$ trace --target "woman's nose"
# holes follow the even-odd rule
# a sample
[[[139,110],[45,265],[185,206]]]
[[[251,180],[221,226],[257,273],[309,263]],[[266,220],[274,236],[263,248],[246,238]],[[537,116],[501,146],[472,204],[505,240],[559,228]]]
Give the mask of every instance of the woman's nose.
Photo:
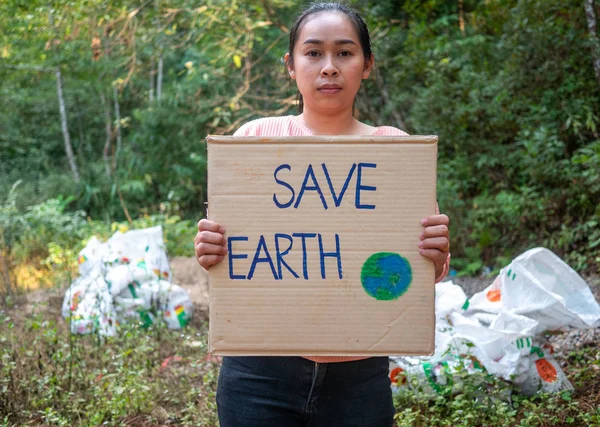
[[[338,70],[334,63],[329,58],[324,65],[321,72],[322,76],[335,76],[338,74]]]

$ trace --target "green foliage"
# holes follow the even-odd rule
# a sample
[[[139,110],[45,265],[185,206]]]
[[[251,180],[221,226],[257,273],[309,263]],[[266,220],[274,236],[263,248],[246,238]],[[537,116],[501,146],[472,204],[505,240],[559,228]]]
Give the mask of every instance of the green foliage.
[[[159,204],[159,213],[141,216],[132,222],[110,222],[86,219],[84,211],[69,211],[68,206],[73,203],[72,198],[60,197],[20,209],[15,205],[19,182],[16,182],[6,202],[0,205],[0,249],[4,263],[0,264],[1,284],[8,276],[13,286],[27,288],[70,283],[76,273],[77,255],[91,237],[95,236],[102,240],[106,240],[117,230],[124,232],[131,229],[139,229],[162,225],[167,252],[171,256],[194,256],[193,240],[197,230],[196,221],[183,219],[174,213],[176,204],[168,202]],[[28,275],[25,279],[15,271],[16,267],[26,267],[37,268],[38,276],[32,278]],[[33,279],[38,283],[19,283],[23,281],[31,282]]]
[[[203,215],[206,197],[206,151],[203,137],[210,133],[230,133],[251,118],[293,113],[295,89],[286,74],[281,59],[287,49],[287,30],[300,6],[291,0],[230,2],[211,0],[193,8],[184,0],[145,1],[139,7],[123,1],[56,2],[8,0],[0,4],[0,63],[0,95],[7,106],[0,114],[0,200],[7,200],[13,182],[22,181],[13,204],[19,210],[63,195],[71,212],[83,210],[94,220],[110,223],[154,214],[169,203],[171,215],[195,222]],[[440,135],[438,197],[441,209],[450,216],[454,266],[471,275],[488,266],[496,268],[529,247],[545,245],[580,270],[598,270],[600,251],[598,230],[600,190],[600,92],[594,76],[589,32],[581,0],[494,1],[466,0],[460,3],[437,0],[384,0],[375,2],[353,2],[369,21],[378,70],[359,94],[356,105],[359,118],[375,125],[395,125],[415,134]],[[68,166],[60,122],[54,69],[61,69],[69,133],[82,182],[75,184]]]
[[[597,202],[600,198],[598,156],[599,89],[594,77],[584,9],[580,1],[561,0],[492,2],[464,1],[465,31],[461,33],[456,9],[446,2],[433,0],[425,3],[406,0],[400,8],[391,7],[394,2],[379,2],[368,9],[375,23],[385,15],[397,20],[399,24],[389,30],[386,42],[375,47],[380,70],[386,69],[386,82],[392,82],[394,102],[405,118],[408,129],[411,133],[440,135],[439,184],[438,198],[442,210],[450,216],[454,264],[471,274],[485,265],[497,265],[530,247],[544,245],[563,256],[578,270],[596,270],[600,256],[597,227],[600,214]]]
[[[82,238],[85,232],[84,228],[85,220],[83,211],[66,211],[67,207],[73,198],[64,198],[60,196],[55,199],[49,199],[39,204],[29,206],[21,212],[16,206],[15,199],[18,181],[14,186],[8,198],[0,207],[0,225],[3,237],[2,245],[6,248],[10,248],[13,255],[20,261],[26,261],[33,258],[46,257],[49,244],[66,248],[79,238]]]
[[[4,1],[0,9],[0,16],[11,17],[0,25],[0,50],[6,62],[0,69],[2,99],[14,106],[13,111],[0,114],[0,127],[10,130],[0,134],[0,198],[8,192],[7,184],[21,178],[27,185],[17,204],[40,202],[55,195],[56,187],[45,188],[46,178],[57,173],[68,174],[60,123],[53,67],[60,66],[63,75],[68,124],[76,162],[82,176],[82,185],[65,187],[77,198],[74,207],[83,209],[94,218],[120,220],[125,218],[119,192],[133,215],[157,211],[161,202],[177,202],[180,216],[198,219],[206,198],[206,159],[204,139],[208,133],[230,133],[244,120],[276,110],[286,111],[292,107],[284,102],[289,90],[280,60],[285,48],[285,33],[273,22],[260,2],[212,2],[194,9],[182,0],[143,3],[142,7],[130,9],[127,2],[62,2],[54,9],[41,2]],[[283,17],[292,2],[279,0],[273,5]],[[262,86],[262,93],[247,94],[251,82]],[[117,124],[122,135],[122,147],[118,154]],[[120,104],[120,121],[116,119],[115,100]],[[27,32],[33,25],[40,29],[39,33]],[[163,75],[159,75],[159,62],[163,64]],[[117,100],[113,96],[113,86],[117,89]],[[103,152],[108,137],[108,152]]]
[[[94,336],[71,335],[65,322],[56,320],[58,307],[44,303],[33,308],[33,314],[24,317],[18,310],[0,311],[0,321],[5,327],[0,330],[0,426],[39,424],[72,426],[127,425],[134,422],[152,425],[218,425],[215,398],[219,361],[207,355],[206,326],[197,316],[183,331],[171,331],[159,322],[147,329],[134,325],[122,326],[118,337],[108,338],[103,344]],[[453,386],[441,388],[436,398],[402,387],[394,398],[397,413],[395,425],[416,427],[427,426],[591,426],[600,423],[598,392],[600,361],[596,347],[583,347],[571,352],[565,360],[568,377],[575,387],[575,392],[564,391],[555,395],[539,394],[529,398],[512,393],[508,384],[482,373],[470,374],[460,368],[453,376]]]
[[[435,426],[520,426],[535,427],[597,425],[600,421],[597,390],[599,360],[597,348],[585,347],[571,353],[567,359],[567,371],[576,391],[564,391],[554,394],[539,393],[531,397],[522,396],[512,389],[510,385],[485,373],[469,373],[459,366],[457,371],[453,375],[453,386],[443,387],[435,398],[425,393],[404,387],[400,388],[394,399],[397,410],[396,418],[398,426],[414,427]]]
[[[132,224],[125,222],[117,222],[110,224],[110,227],[103,223],[90,222],[91,233],[89,237],[93,234],[102,239],[107,239],[113,233],[118,230],[125,232],[129,230],[146,228],[160,225],[163,229],[163,236],[165,241],[167,252],[169,256],[194,256],[194,248],[193,241],[197,231],[197,225],[195,221],[182,219],[176,215],[171,215],[167,213],[160,213],[162,214],[148,215],[135,219]]]
[[[206,359],[205,326],[198,320],[182,332],[167,330],[164,324],[158,323],[146,330],[136,325],[123,326],[119,336],[100,344],[95,337],[70,335],[65,322],[56,323],[56,317],[48,314],[47,308],[38,307],[39,313],[26,320],[11,317],[0,312],[0,319],[6,326],[0,334],[0,418],[4,420],[2,425],[20,425],[25,422],[36,421],[41,424],[72,426],[125,425],[128,419],[142,414],[149,423],[168,408],[168,414],[157,421],[180,420],[185,425],[216,425],[216,415],[214,399],[218,366],[210,359]]]
[[[28,264],[34,266],[42,265],[48,270],[54,273],[48,281],[51,285],[63,281],[71,282],[72,272],[76,264],[77,243],[81,241],[86,231],[86,223],[82,211],[67,211],[67,207],[73,199],[60,197],[53,199],[19,210],[16,205],[16,195],[19,182],[13,185],[7,200],[0,204],[0,253],[3,261],[0,267],[0,272],[3,279],[3,286],[0,290],[10,292],[10,287],[19,286],[20,277],[15,276],[13,268]],[[45,281],[43,277],[36,277],[41,282]],[[45,283],[36,283],[36,287]],[[0,292],[1,295],[7,292]]]

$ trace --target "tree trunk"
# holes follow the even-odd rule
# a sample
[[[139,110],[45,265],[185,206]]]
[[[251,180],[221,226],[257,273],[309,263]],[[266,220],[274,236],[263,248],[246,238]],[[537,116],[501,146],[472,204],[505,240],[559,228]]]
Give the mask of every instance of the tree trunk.
[[[465,35],[465,26],[464,13],[464,9],[463,0],[458,0],[459,16],[459,26],[461,33],[464,38]]]
[[[7,258],[9,255],[10,251],[5,245],[5,239],[4,232],[3,228],[0,228],[0,277],[2,280],[5,291],[5,295],[12,297],[12,286],[10,278],[10,268],[8,264]],[[0,297],[4,296],[0,291]]]
[[[8,264],[5,258],[2,254],[2,251],[0,251],[0,275],[2,279],[4,289],[7,296],[12,297],[13,294],[12,289],[12,285],[10,279],[10,272]],[[1,292],[0,296],[3,296]]]
[[[154,72],[155,74],[154,66],[154,62],[153,60],[151,61],[152,67],[150,73],[150,82],[149,97],[149,101],[151,104],[154,100],[154,87],[155,83]]]
[[[118,165],[118,160],[119,154],[122,148],[121,124],[120,111],[118,96],[118,91],[116,86],[113,86],[114,107],[116,124],[116,132],[117,144],[115,154],[113,160],[113,172],[115,171]]]
[[[105,171],[107,178],[111,179],[110,155],[111,141],[111,122],[110,109],[104,94],[101,90],[100,95],[105,114],[105,130],[106,136],[105,143],[103,151],[103,158],[105,167]]]
[[[594,0],[584,0],[584,5],[586,13],[586,17],[589,31],[589,35],[591,44],[591,52],[595,75],[599,86],[600,86],[600,43],[597,32],[597,24],[595,12],[594,7]]]
[[[162,90],[163,64],[163,53],[161,48],[162,46],[161,38],[159,38],[159,50],[158,65],[156,81],[156,98],[158,104],[161,100]],[[155,0],[154,4],[155,8],[155,16],[154,23],[156,27],[157,34],[161,34],[160,23],[160,0]]]
[[[55,74],[56,74],[57,89],[57,93],[61,118],[61,125],[64,139],[66,155],[76,183],[78,184],[80,182],[80,178],[74,156],[69,133],[68,131],[65,105],[63,96],[62,85],[62,77],[59,68],[56,68]]]
[[[162,53],[159,57],[158,64],[158,70],[156,95],[157,97],[157,102],[160,103],[161,99],[162,90],[163,70],[163,58]]]

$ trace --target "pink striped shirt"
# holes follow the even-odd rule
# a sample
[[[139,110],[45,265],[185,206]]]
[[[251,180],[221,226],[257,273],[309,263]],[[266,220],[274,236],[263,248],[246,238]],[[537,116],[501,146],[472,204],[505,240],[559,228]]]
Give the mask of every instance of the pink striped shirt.
[[[234,136],[265,136],[269,137],[278,136],[314,136],[313,132],[298,120],[296,116],[284,116],[258,119],[247,123],[240,127],[234,134]],[[305,358],[318,363],[346,362],[365,359],[370,356],[358,357],[336,356],[314,356]],[[388,126],[379,126],[369,136],[398,136],[408,135],[407,133],[397,128]],[[449,254],[443,271],[436,280],[436,283],[442,280],[446,275],[449,269],[450,257]],[[440,212],[436,207],[436,213]]]
[[[298,120],[296,116],[285,116],[259,119],[249,122],[240,127],[234,134],[234,136],[314,136],[313,132]],[[370,136],[392,136],[397,135],[404,136],[409,134],[394,127],[386,126],[377,127]]]

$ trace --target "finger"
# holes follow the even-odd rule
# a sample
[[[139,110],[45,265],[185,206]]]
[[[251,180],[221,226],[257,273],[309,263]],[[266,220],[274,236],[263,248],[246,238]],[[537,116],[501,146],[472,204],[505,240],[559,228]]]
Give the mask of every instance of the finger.
[[[419,252],[422,255],[434,262],[435,265],[442,265],[446,262],[447,256],[447,254],[436,249],[420,249]]]
[[[422,225],[427,226],[445,225],[448,226],[449,224],[449,217],[443,214],[439,214],[437,215],[432,215],[422,219],[421,222]]]
[[[203,219],[198,222],[198,231],[208,231],[217,232],[222,234],[226,233],[224,227],[213,221],[207,220],[208,219]]]
[[[449,247],[449,242],[448,238],[444,237],[436,237],[432,238],[427,238],[419,242],[418,247],[424,249],[437,249],[441,251],[448,251]]]
[[[429,226],[424,229],[420,236],[421,240],[426,239],[424,238],[439,237],[448,237],[449,235],[449,231],[447,226],[445,225],[438,225],[436,226]]]
[[[208,243],[204,243],[200,242],[196,247],[196,253],[198,257],[206,255],[226,255],[227,251],[226,247],[222,245],[217,245]]]
[[[224,256],[222,255],[204,255],[198,258],[198,260],[201,266],[207,270],[211,267],[223,260]]]
[[[196,245],[202,242],[214,244],[219,245],[225,245],[225,238],[223,234],[216,232],[206,231],[202,231],[197,234],[197,240]]]

